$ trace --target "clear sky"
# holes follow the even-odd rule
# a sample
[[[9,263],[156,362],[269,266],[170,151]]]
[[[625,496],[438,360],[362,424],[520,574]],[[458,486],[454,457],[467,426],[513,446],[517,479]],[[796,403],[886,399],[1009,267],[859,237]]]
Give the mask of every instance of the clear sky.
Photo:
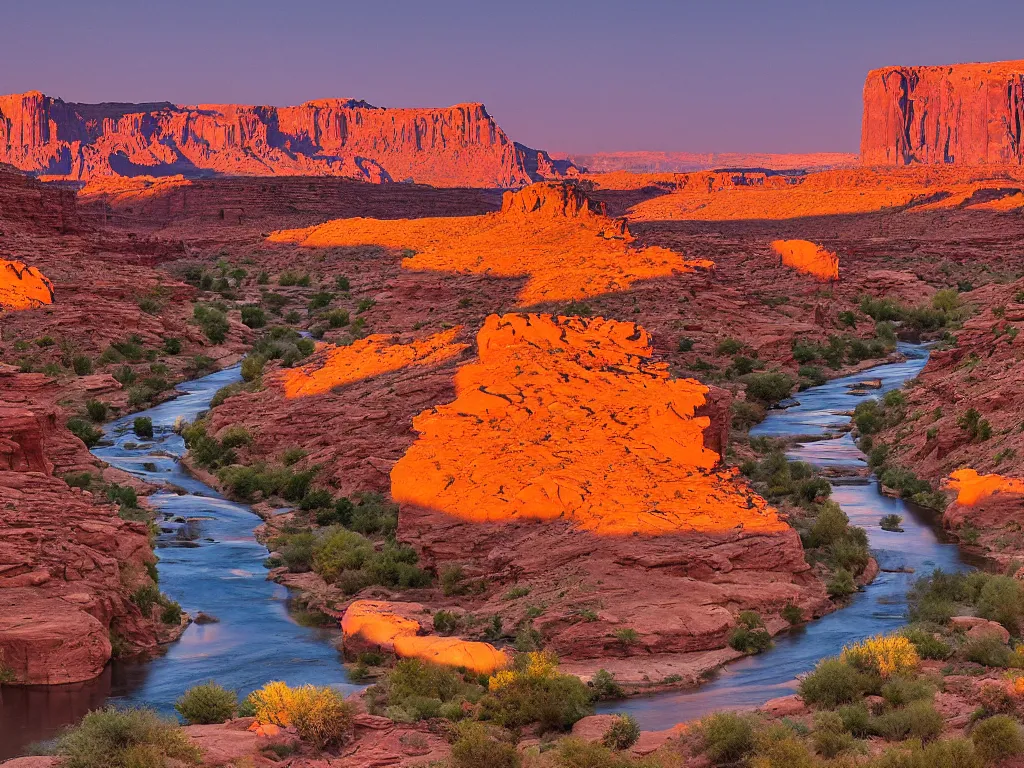
[[[859,142],[862,83],[868,69],[895,64],[932,64],[1024,58],[1024,3],[1019,0],[516,0],[366,0],[360,3],[343,0],[174,0],[170,2],[91,0],[4,0],[0,5],[0,94],[36,90],[71,101],[171,101],[179,103],[249,103],[283,105],[324,97],[357,97],[379,106],[441,106],[480,100],[514,140],[553,151],[653,150],[770,152],[857,151]]]

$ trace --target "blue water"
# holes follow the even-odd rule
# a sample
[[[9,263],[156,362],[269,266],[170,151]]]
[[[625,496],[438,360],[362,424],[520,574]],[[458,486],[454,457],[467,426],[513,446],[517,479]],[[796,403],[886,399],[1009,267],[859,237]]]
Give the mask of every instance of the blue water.
[[[348,683],[337,645],[340,629],[302,627],[288,614],[289,590],[266,579],[267,572],[262,563],[269,553],[252,535],[261,520],[245,505],[228,501],[208,486],[185,473],[177,459],[185,453],[184,441],[172,430],[177,419],[191,420],[203,412],[218,389],[241,379],[238,366],[179,386],[180,396],[151,409],[110,423],[105,430],[109,444],[95,448],[94,454],[110,464],[154,483],[168,483],[182,491],[159,492],[149,497],[161,530],[156,546],[160,588],[194,617],[199,610],[217,617],[218,623],[188,626],[180,640],[169,645],[163,655],[148,661],[113,662],[99,679],[76,685],[27,688],[4,688],[0,700],[0,759],[20,753],[30,741],[50,738],[62,727],[78,720],[87,711],[107,703],[148,706],[172,715],[174,702],[188,687],[211,679],[243,695],[273,679],[292,684],[334,685],[346,693],[358,687]],[[154,440],[140,440],[131,429],[136,416],[148,416],[153,420]]]
[[[914,580],[938,567],[950,572],[970,568],[956,545],[942,540],[932,511],[880,494],[877,479],[858,477],[855,473],[867,464],[848,433],[838,437],[796,444],[788,452],[789,458],[832,469],[850,468],[850,477],[832,479],[832,497],[848,515],[852,523],[867,530],[870,547],[882,571],[875,580],[851,598],[846,606],[814,622],[778,635],[771,651],[738,660],[722,668],[713,679],[696,689],[602,704],[598,711],[633,714],[644,729],[663,729],[717,710],[755,707],[772,698],[793,693],[797,688],[797,676],[812,669],[820,659],[838,654],[845,644],[896,629],[906,623],[906,596]],[[906,361],[885,365],[800,392],[795,398],[800,404],[770,412],[765,420],[750,431],[752,436],[792,437],[832,435],[847,424],[856,405],[866,399],[878,397],[915,377],[927,362],[927,350],[917,345],[899,344]],[[882,531],[878,520],[890,512],[904,516],[903,533]],[[871,379],[881,379],[882,387],[860,395],[851,394],[852,384]],[[891,571],[910,569],[913,573]]]

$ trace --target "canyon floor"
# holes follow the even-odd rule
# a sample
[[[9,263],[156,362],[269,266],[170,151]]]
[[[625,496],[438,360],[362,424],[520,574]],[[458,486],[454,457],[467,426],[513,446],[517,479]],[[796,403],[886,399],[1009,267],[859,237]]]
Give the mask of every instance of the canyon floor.
[[[144,487],[89,455],[97,424],[171,397],[174,384],[245,360],[242,382],[221,393],[205,420],[182,427],[194,472],[261,513],[274,579],[295,589],[306,607],[343,624],[347,658],[369,676],[384,674],[372,657],[413,657],[490,674],[524,651],[555,650],[564,670],[589,681],[606,669],[631,693],[687,686],[747,650],[730,642],[750,611],[771,635],[842,606],[838,572],[863,580],[871,567],[816,550],[812,529],[827,504],[821,494],[781,492],[751,469],[770,450],[745,434],[767,409],[808,386],[897,358],[896,337],[939,343],[926,368],[904,396],[854,423],[889,491],[939,506],[952,533],[973,550],[1009,567],[1024,549],[1024,439],[1020,323],[1024,322],[1024,174],[1019,170],[926,169],[842,169],[796,176],[769,172],[611,173],[536,184],[511,192],[301,177],[95,180],[76,191],[0,169],[0,322],[0,681],[11,684],[57,684],[93,678],[112,656],[154,652],[188,623],[154,580]],[[363,715],[357,729],[370,757],[346,764],[411,764],[445,756],[446,745],[431,731]],[[225,761],[262,759],[244,722],[215,732],[238,747]],[[655,748],[676,735],[645,736]]]

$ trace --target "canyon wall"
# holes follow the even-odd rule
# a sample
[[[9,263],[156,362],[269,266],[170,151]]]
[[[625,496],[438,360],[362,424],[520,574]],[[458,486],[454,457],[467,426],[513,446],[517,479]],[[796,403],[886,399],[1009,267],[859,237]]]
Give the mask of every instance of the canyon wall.
[[[1024,160],[1024,61],[921,67],[889,67],[870,71],[865,82],[861,148],[861,160],[864,165],[954,164],[961,165],[996,164],[1021,164]]]
[[[228,105],[179,106],[167,102],[80,104],[30,92],[0,97],[0,160],[37,175],[72,180],[109,176],[309,175],[350,177],[377,183],[408,180],[445,187],[519,187],[536,180],[576,174],[571,162],[553,161],[546,153],[512,142],[479,102],[434,109],[387,109],[350,99],[318,100],[291,107]]]

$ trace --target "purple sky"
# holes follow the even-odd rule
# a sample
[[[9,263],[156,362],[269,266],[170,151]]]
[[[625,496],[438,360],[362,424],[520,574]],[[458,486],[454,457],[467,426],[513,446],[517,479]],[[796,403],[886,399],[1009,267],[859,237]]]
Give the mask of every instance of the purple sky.
[[[1024,3],[1019,0],[700,0],[571,1],[335,0],[267,1],[179,0],[169,3],[50,0],[7,3],[0,15],[0,94],[36,89],[72,101],[151,101],[292,104],[323,97],[358,97],[380,106],[445,106],[462,101],[481,101],[515,141],[554,151],[658,150],[764,152],[857,151],[859,140],[862,83],[868,69],[893,64],[928,64],[1024,58]]]

